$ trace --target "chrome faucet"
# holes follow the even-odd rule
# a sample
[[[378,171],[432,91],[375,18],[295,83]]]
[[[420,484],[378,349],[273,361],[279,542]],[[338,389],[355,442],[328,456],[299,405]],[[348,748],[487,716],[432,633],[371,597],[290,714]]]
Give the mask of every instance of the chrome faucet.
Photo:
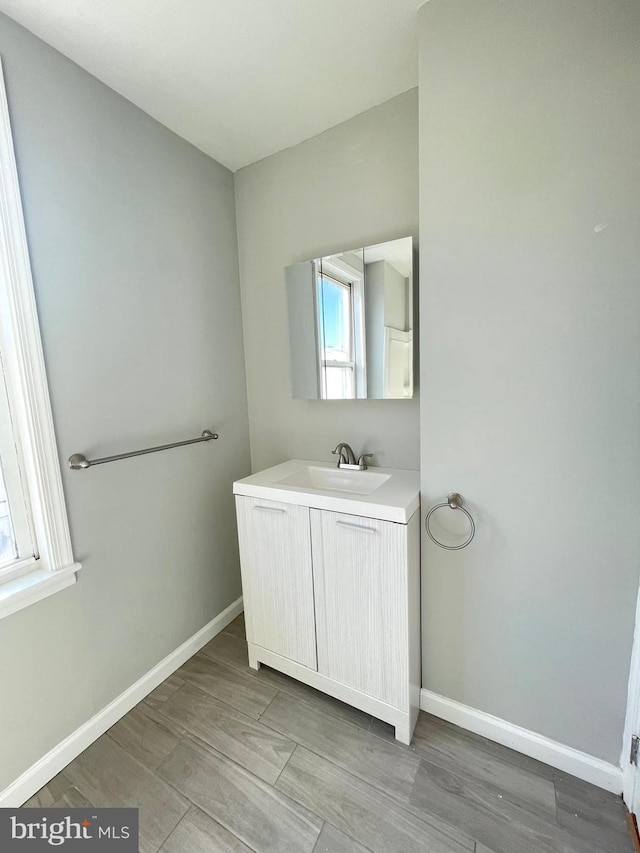
[[[363,453],[356,462],[355,454],[348,443],[340,442],[332,452],[333,455],[338,455],[337,467],[353,470],[366,470],[367,466],[366,459],[373,457],[372,453]]]

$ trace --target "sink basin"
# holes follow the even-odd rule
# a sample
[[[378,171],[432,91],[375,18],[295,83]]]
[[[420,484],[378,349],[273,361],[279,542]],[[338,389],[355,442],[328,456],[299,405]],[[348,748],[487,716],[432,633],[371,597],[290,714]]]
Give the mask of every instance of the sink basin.
[[[391,478],[391,474],[376,473],[366,470],[353,470],[312,466],[305,466],[278,481],[279,484],[308,489],[330,490],[362,495],[370,495]]]
[[[330,463],[313,460],[292,459],[233,482],[234,495],[246,496],[274,502],[278,505],[287,504],[406,524],[419,508],[419,474],[415,471],[376,467],[361,471],[338,468]]]

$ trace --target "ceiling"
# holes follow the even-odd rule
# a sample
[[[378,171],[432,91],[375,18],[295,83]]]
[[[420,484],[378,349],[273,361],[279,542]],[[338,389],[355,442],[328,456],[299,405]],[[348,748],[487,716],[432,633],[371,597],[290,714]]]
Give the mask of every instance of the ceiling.
[[[395,239],[394,241],[365,247],[364,251],[366,263],[371,263],[382,260],[385,261],[395,268],[399,274],[405,278],[410,276],[412,271],[413,253],[413,245],[411,237]]]
[[[228,167],[234,170],[302,141],[417,85],[416,9],[420,0],[187,0],[0,0],[0,9],[176,133]]]

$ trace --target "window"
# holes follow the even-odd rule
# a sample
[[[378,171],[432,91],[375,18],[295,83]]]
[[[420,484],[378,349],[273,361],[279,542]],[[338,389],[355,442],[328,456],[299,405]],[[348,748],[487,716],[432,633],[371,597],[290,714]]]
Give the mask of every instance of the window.
[[[364,301],[362,272],[339,255],[320,259],[317,266],[316,283],[318,358],[320,370],[320,396],[324,399],[350,399],[366,397],[366,369],[364,327]]]
[[[9,399],[2,358],[2,352],[0,348],[0,583],[3,576],[15,573],[16,564],[20,561],[34,557],[35,549],[26,485],[22,473],[24,468],[11,417],[11,405]]]
[[[67,517],[45,373],[9,119],[4,81],[0,70],[0,618],[74,584],[79,564],[73,561]]]
[[[330,277],[326,274],[319,274],[317,291],[319,305],[318,307],[322,394],[325,399],[347,399],[355,397],[355,363],[353,337],[353,307],[352,284],[348,282],[344,283]]]

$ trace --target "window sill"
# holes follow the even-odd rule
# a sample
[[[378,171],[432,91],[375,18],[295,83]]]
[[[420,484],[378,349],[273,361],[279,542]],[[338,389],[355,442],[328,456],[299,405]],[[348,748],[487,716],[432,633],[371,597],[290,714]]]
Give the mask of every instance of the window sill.
[[[76,562],[64,568],[53,572],[40,567],[13,579],[0,584],[0,619],[37,602],[76,583],[76,574],[81,566]]]

